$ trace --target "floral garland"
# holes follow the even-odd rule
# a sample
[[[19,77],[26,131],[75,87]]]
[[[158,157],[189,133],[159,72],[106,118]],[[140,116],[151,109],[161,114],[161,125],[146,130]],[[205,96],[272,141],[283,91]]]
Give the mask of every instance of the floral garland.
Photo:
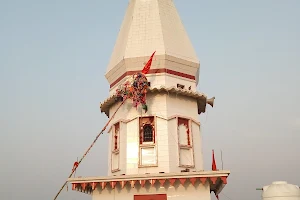
[[[116,101],[120,101],[123,102],[127,99],[131,99],[133,103],[133,106],[137,108],[141,103],[143,110],[145,110],[145,114],[148,110],[148,108],[146,102],[146,98],[147,90],[149,86],[148,81],[145,75],[149,72],[152,62],[154,55],[156,51],[154,51],[151,56],[147,63],[145,65],[142,71],[135,74],[128,80],[122,85],[120,85],[116,92],[115,97],[116,95]]]
[[[116,90],[116,101],[124,101],[127,99],[131,99],[134,107],[136,107],[136,108],[141,104],[143,109],[147,113],[148,109],[146,102],[146,97],[148,86],[148,81],[145,75],[144,74],[139,72],[135,74],[128,80]]]

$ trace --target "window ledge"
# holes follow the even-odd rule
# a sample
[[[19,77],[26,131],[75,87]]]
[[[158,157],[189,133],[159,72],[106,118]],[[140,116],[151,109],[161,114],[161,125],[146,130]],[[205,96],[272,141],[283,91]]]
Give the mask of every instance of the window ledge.
[[[154,167],[158,167],[158,165],[157,164],[153,165],[140,165],[137,167],[142,168]]]
[[[115,149],[117,150],[113,150],[112,153],[115,154],[119,154],[119,149]]]
[[[180,168],[195,168],[195,165],[179,165]]]
[[[139,147],[155,147],[155,144],[153,143],[144,143],[139,145],[141,146]]]
[[[181,149],[191,149],[193,147],[190,145],[179,145]]]
[[[110,171],[113,173],[118,172],[122,170],[119,169],[115,169]]]

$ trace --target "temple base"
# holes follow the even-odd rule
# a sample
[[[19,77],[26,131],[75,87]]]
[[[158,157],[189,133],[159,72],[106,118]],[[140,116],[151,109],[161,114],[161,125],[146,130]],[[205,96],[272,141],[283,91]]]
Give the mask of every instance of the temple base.
[[[219,194],[227,183],[227,178],[231,172],[228,171],[202,171],[198,172],[189,172],[161,174],[128,175],[104,177],[95,177],[71,178],[67,181],[72,184],[72,189],[81,192],[92,195],[93,200],[103,199],[107,200],[114,199],[131,200],[142,199],[149,200],[147,199],[159,200],[171,198],[174,200],[186,198],[190,200],[195,200],[200,198],[206,200],[210,200],[210,194],[212,191]]]

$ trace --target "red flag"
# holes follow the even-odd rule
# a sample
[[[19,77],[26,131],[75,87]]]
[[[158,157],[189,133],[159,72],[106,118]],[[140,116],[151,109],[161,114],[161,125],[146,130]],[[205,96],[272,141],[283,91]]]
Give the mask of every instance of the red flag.
[[[217,168],[215,159],[214,154],[214,150],[212,150],[212,171],[217,171]]]
[[[78,168],[79,163],[77,161],[75,162],[74,162],[72,171],[76,172],[77,166]]]
[[[153,57],[156,51],[154,51],[150,58],[144,67],[142,71],[143,74],[147,74],[150,69],[152,62]]]
[[[214,154],[214,150],[212,150],[212,171],[217,171],[217,168]],[[215,193],[216,198],[219,200],[219,196]]]

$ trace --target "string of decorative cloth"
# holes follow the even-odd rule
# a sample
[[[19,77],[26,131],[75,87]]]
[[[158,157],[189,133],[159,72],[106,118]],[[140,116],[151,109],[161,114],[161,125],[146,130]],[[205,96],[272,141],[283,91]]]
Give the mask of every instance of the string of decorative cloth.
[[[96,142],[101,134],[105,131],[107,127],[116,114],[117,112],[127,99],[131,99],[133,102],[134,107],[136,107],[140,104],[141,104],[146,113],[148,109],[146,103],[146,95],[148,86],[148,82],[146,76],[144,75],[149,72],[152,62],[154,55],[156,51],[154,51],[146,64],[141,72],[134,75],[130,81],[127,81],[116,90],[115,98],[116,102],[120,101],[122,102],[111,117],[109,119],[105,126],[97,136],[85,153],[79,161],[74,163],[72,171],[68,178],[68,179],[71,178],[74,173],[82,161],[89,152]],[[65,186],[67,185],[68,181],[65,181],[65,182],[57,194],[54,198],[54,200],[56,200],[59,195]]]
[[[117,112],[124,103],[126,101],[122,101],[122,102],[111,117],[110,117],[108,121],[101,131],[96,137],[90,146],[82,157],[79,161],[80,162],[75,162],[71,173],[68,177],[68,179],[71,178],[74,173],[82,161],[86,156],[89,152],[90,150],[94,145],[98,139],[101,134],[103,134],[109,124],[116,114]],[[56,200],[59,195],[66,185],[67,185],[68,181],[65,181],[65,182],[62,186],[58,193],[57,194],[54,198],[54,200]]]

